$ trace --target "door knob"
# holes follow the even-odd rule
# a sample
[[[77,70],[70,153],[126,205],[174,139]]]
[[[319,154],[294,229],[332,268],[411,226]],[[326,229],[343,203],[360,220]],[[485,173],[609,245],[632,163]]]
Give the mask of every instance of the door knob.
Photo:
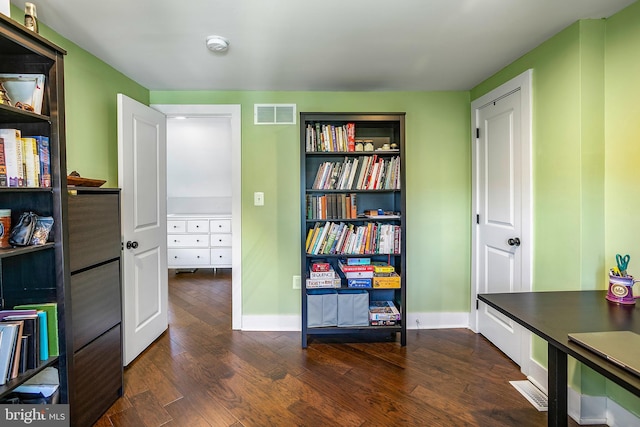
[[[516,238],[510,238],[507,243],[511,246],[520,246],[520,240],[517,236]]]
[[[127,241],[126,246],[127,249],[136,249],[138,246],[138,242],[134,241]]]

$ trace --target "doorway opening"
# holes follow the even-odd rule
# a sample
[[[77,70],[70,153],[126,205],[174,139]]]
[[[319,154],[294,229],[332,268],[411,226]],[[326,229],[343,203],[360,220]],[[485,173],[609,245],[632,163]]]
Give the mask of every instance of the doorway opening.
[[[231,218],[230,232],[231,238],[231,272],[232,290],[231,294],[232,316],[232,329],[242,329],[241,266],[241,112],[240,105],[206,105],[202,104],[194,105],[186,105],[154,104],[150,106],[166,115],[168,121],[184,118],[184,125],[179,126],[188,129],[190,118],[192,123],[206,123],[205,127],[219,125],[228,129],[225,143],[230,147],[229,152],[219,156],[228,158],[230,165],[230,193],[216,197],[211,194],[198,194],[199,189],[208,189],[220,187],[219,182],[215,182],[218,171],[212,170],[212,164],[217,162],[223,164],[211,151],[211,146],[198,150],[194,144],[199,141],[191,140],[187,137],[178,144],[185,148],[181,155],[193,158],[193,164],[204,163],[201,167],[211,166],[204,174],[210,182],[201,182],[194,186],[192,181],[186,197],[181,199],[177,194],[168,195],[168,214],[177,209],[177,204],[182,204],[184,210],[195,210],[193,214],[220,213],[226,209]],[[168,186],[179,192],[180,186],[174,186],[167,182]],[[182,172],[189,171],[188,165]],[[214,212],[204,212],[208,210]]]

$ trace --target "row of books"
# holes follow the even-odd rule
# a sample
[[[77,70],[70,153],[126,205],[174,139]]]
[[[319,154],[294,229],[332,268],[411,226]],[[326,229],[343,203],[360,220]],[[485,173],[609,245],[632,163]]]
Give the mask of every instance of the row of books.
[[[306,128],[306,152],[351,152],[355,151],[355,123],[347,123],[341,126],[329,125],[321,125],[319,122],[314,124],[308,124]]]
[[[353,158],[345,157],[344,161],[333,162],[327,161],[319,165],[312,187],[314,189],[337,190],[351,190],[400,189],[400,157],[396,156],[389,158],[382,158],[375,154]]]
[[[4,384],[27,370],[37,368],[50,357],[59,356],[57,320],[57,303],[42,303],[16,306],[13,310],[0,310],[0,385]]]
[[[39,187],[46,188],[51,187],[51,173],[49,139],[47,136],[22,136],[19,129],[0,129],[0,187]]]
[[[316,222],[314,227],[310,228],[306,240],[306,253],[314,255],[347,254],[400,254],[401,230],[400,225],[372,222],[361,225],[339,223],[328,221],[326,223]]]
[[[311,220],[316,219],[355,219],[358,217],[357,210],[357,201],[356,194],[336,194],[318,195],[306,194],[306,217]]]

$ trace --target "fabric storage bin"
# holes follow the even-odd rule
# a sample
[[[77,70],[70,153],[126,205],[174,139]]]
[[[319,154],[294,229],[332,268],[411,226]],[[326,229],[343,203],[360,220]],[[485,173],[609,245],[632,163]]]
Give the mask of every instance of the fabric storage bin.
[[[338,296],[337,291],[328,289],[319,289],[315,290],[307,290],[307,327],[316,327],[337,326],[338,320]]]
[[[344,327],[353,326],[369,326],[369,294],[366,290],[352,289],[338,291],[337,299],[338,303],[337,324]]]

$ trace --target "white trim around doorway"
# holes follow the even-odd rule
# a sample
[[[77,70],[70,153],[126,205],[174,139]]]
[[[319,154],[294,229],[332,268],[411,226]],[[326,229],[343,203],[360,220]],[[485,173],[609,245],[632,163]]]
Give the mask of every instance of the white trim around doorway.
[[[242,240],[241,205],[241,106],[237,104],[190,104],[186,105],[176,104],[152,104],[151,107],[169,116],[200,117],[229,117],[231,123],[232,155],[232,329],[237,330],[242,330],[242,285],[241,244]]]

